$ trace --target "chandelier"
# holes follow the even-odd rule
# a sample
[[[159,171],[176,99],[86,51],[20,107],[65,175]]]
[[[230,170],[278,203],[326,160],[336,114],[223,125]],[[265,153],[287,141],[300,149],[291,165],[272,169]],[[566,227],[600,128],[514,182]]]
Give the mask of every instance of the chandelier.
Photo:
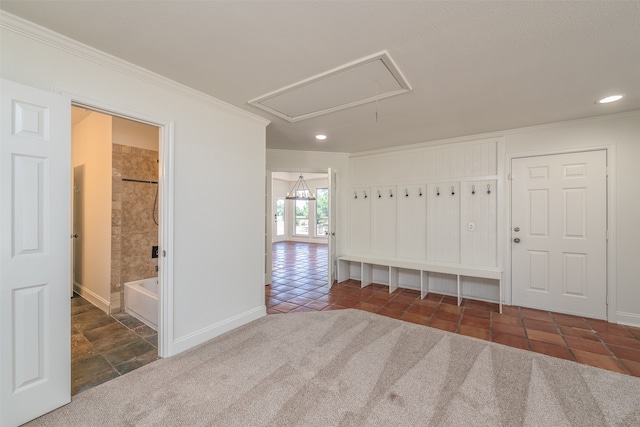
[[[291,200],[316,200],[314,195],[310,190],[308,186],[304,180],[303,175],[300,175],[298,180],[295,184],[292,190],[287,194],[286,199]]]

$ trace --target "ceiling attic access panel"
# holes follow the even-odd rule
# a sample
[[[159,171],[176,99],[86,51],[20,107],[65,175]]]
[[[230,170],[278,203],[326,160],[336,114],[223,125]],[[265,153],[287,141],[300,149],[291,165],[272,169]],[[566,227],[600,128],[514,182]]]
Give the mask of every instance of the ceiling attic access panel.
[[[386,51],[357,60],[251,100],[249,104],[253,105],[290,122],[295,122],[348,108],[411,91],[411,87],[395,63]]]

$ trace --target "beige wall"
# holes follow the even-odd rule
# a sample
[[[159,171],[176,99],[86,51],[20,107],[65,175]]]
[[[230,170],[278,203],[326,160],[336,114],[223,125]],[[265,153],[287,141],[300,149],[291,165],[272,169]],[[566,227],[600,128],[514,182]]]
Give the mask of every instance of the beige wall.
[[[118,117],[113,117],[113,143],[123,145],[155,151],[158,151],[159,131],[158,127]]]
[[[81,191],[81,197],[76,196],[76,200],[83,200],[82,206],[76,207],[74,222],[82,221],[81,251],[79,264],[74,287],[76,291],[105,311],[108,311],[110,296],[111,222],[111,155],[112,121],[110,116],[94,112],[74,126],[72,134],[73,140],[72,145],[73,167],[84,167],[84,185],[75,184],[74,195]]]

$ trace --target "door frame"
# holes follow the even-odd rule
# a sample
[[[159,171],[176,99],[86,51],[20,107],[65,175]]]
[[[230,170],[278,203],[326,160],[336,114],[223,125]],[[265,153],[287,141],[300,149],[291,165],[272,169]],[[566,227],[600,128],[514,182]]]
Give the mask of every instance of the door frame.
[[[607,282],[606,287],[607,321],[617,323],[616,306],[616,271],[615,267],[616,251],[616,223],[615,218],[616,194],[615,143],[607,145],[586,147],[571,149],[530,151],[509,153],[505,157],[504,169],[506,173],[506,184],[504,192],[504,205],[506,222],[502,241],[504,246],[504,264],[503,273],[505,300],[508,304],[512,305],[512,270],[511,266],[512,258],[511,240],[512,216],[512,203],[511,199],[512,187],[512,159],[578,153],[606,150],[607,163],[607,181],[606,185],[607,199],[607,217],[606,221],[607,229],[606,254],[607,252],[606,269]]]
[[[273,217],[274,198],[272,181],[273,183],[273,172],[303,173],[310,173],[327,174],[330,169],[337,173],[339,173],[338,169],[327,168],[323,169],[319,168],[296,168],[282,167],[272,168],[266,167],[266,179],[270,182],[265,187],[267,192],[265,199],[272,201],[266,203],[265,209],[266,207],[265,240],[265,247],[271,248],[273,243],[273,237],[272,233],[273,227],[269,224]],[[267,270],[272,270],[265,266],[265,285],[271,283],[271,277],[267,277]],[[273,263],[270,250],[266,258],[267,262]],[[285,237],[289,234],[285,233]]]
[[[159,199],[159,256],[158,260],[159,272],[159,308],[158,331],[158,356],[163,357],[168,357],[174,354],[173,343],[173,272],[174,260],[173,253],[174,231],[173,223],[174,199],[174,121],[171,119],[113,104],[100,99],[91,98],[77,92],[61,88],[55,88],[55,93],[71,98],[71,105],[85,108],[95,111],[159,127],[159,175],[158,179],[160,188]]]

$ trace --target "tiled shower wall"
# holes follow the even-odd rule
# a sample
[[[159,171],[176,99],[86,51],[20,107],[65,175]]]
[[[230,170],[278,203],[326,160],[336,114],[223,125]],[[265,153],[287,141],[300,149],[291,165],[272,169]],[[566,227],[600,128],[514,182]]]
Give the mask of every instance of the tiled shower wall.
[[[112,239],[111,274],[111,313],[121,312],[124,308],[124,283],[157,276],[156,267],[158,263],[158,258],[151,258],[152,246],[158,245],[158,228],[153,219],[152,212],[158,184],[123,181],[123,178],[158,182],[158,151],[144,149],[117,144],[113,144],[112,157]],[[158,219],[157,203],[153,215]]]

